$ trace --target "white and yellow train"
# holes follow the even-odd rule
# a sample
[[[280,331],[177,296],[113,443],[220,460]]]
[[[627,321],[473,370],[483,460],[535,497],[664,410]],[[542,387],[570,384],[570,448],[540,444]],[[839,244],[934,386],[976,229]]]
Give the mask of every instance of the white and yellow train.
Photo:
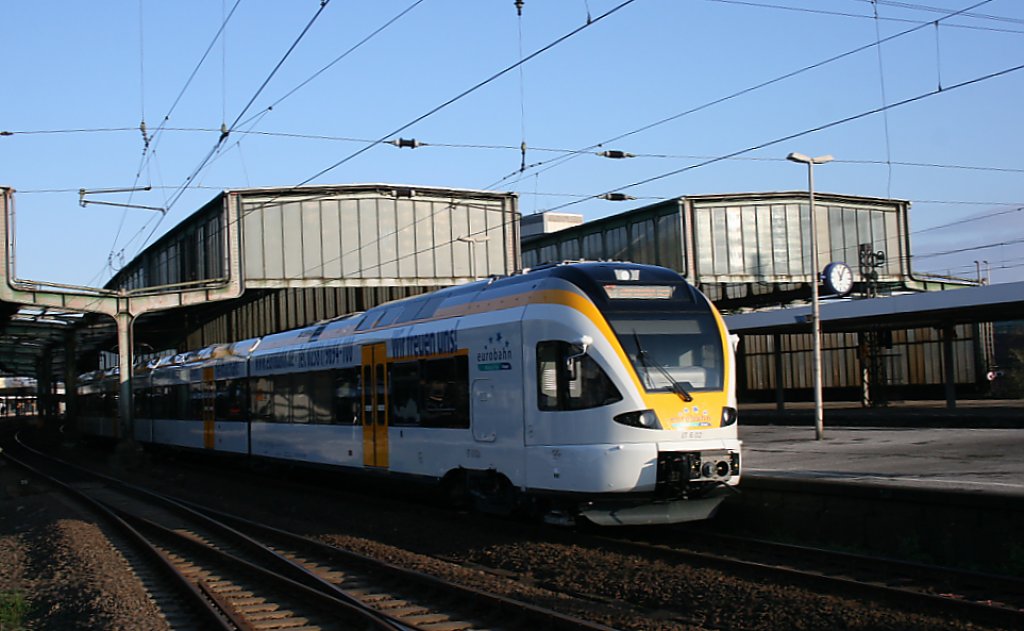
[[[651,266],[604,262],[555,265],[504,278],[493,278],[383,305],[362,313],[295,330],[165,358],[137,368],[133,377],[134,421],[130,431],[137,441],[384,474],[442,484],[469,497],[485,510],[536,509],[553,521],[583,517],[600,524],[651,524],[708,518],[741,477],[733,351],[723,320],[708,300],[674,271]],[[116,373],[83,378],[83,432],[116,436]]]

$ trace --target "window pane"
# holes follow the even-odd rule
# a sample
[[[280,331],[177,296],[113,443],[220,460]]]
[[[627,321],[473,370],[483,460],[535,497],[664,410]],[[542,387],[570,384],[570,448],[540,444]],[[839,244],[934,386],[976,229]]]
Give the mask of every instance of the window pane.
[[[283,376],[278,376],[273,379],[273,390],[271,408],[271,421],[288,423],[290,418],[289,402],[291,394],[291,386],[288,375]]]
[[[311,413],[311,422],[321,424],[329,424],[333,422],[332,410],[333,388],[333,378],[329,371],[321,371],[312,374],[312,389],[310,393]]]
[[[336,371],[334,379],[334,393],[335,421],[340,424],[347,425],[355,425],[360,423],[360,392],[359,376],[360,372],[358,368],[350,368]]]
[[[273,409],[272,405],[273,397],[273,383],[272,379],[265,377],[262,377],[251,380],[252,419],[255,421],[273,421]]]
[[[246,415],[246,402],[248,398],[246,393],[244,380],[224,380],[216,382],[215,416],[219,419],[232,420],[243,420]]]
[[[421,368],[422,382],[421,397],[421,424],[426,427],[469,428],[469,418],[468,357],[464,356],[433,360],[423,360]]]
[[[609,404],[621,400],[621,395],[602,368],[592,357],[585,355],[570,362],[569,358],[578,354],[581,349],[563,341],[547,341],[537,344],[538,404],[539,409],[548,411],[563,410],[577,410],[591,408]]]
[[[391,411],[390,424],[401,426],[415,426],[420,425],[421,419],[420,409],[421,403],[420,399],[421,389],[419,363],[415,361],[391,364]]]
[[[647,391],[668,391],[672,389],[672,381],[680,384],[687,390],[710,390],[722,388],[723,379],[722,339],[712,314],[679,316],[675,318],[661,317],[654,319],[625,319],[611,318],[610,322]]]
[[[579,359],[575,367],[574,374],[569,373],[569,395],[567,399],[567,407],[574,410],[592,408],[620,401],[622,397],[603,369],[592,357],[586,355]],[[571,346],[565,343],[564,350],[571,353]]]
[[[537,370],[538,392],[538,406],[540,410],[558,410],[558,358],[559,354],[557,342],[542,342],[537,345]]]
[[[291,421],[295,423],[310,423],[312,419],[311,401],[310,394],[310,375],[304,374],[295,374],[291,376],[292,394],[291,408],[292,414]]]

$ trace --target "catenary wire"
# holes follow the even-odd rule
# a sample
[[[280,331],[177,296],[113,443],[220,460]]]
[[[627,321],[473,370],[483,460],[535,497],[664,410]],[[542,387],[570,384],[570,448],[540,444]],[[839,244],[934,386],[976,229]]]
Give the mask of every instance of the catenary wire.
[[[817,8],[797,7],[742,0],[706,0],[712,2],[757,8],[771,9],[830,16],[863,19],[873,19],[873,16],[869,15],[836,11]],[[1024,31],[1012,29],[981,26],[965,24],[949,24],[951,28],[990,32],[1014,34],[1024,34]],[[901,23],[924,24],[931,24],[934,20],[925,20],[891,17],[881,17],[882,21]],[[1019,22],[1012,18],[1004,18],[1000,16],[986,16],[982,14],[964,13],[963,17],[968,17],[998,21]],[[939,12],[945,12],[949,10],[930,6],[929,10]],[[874,0],[859,0],[865,2],[871,2]],[[879,2],[888,5],[894,3]]]
[[[542,47],[514,64],[510,65],[446,101],[390,132],[368,145],[316,173],[299,183],[296,187],[304,185],[320,177],[380,144],[471,94],[508,73],[560,44],[586,29],[608,17],[637,0],[626,0],[608,11]]]
[[[135,177],[132,189],[136,188],[143,172],[147,167],[155,153],[164,129],[167,123],[218,40],[222,38],[228,24],[242,0],[236,0],[231,10],[222,20],[220,26],[164,116],[158,126],[146,141],[142,156]],[[122,213],[117,231],[111,245],[109,256],[113,256],[117,248],[117,244],[127,215],[127,208]],[[143,27],[141,23],[141,0],[140,1],[140,33]]]
[[[808,72],[913,33],[929,26],[932,22],[926,22],[882,39],[858,47],[756,84],[722,97],[716,98],[671,116],[659,120],[578,150],[576,154],[583,154],[595,149],[696,113]],[[541,162],[530,167],[546,166],[539,172],[545,172],[575,158],[575,154],[552,159],[549,164]],[[964,9],[946,15],[936,21],[947,20],[960,14],[987,3],[992,0],[982,0]],[[493,189],[519,173],[514,172],[483,188],[488,190]]]
[[[215,144],[170,198],[167,207],[169,211],[188,189],[190,183],[195,180],[223,144],[233,130],[238,124],[255,101],[322,14],[331,0],[321,0],[319,7],[312,17],[300,33],[262,83],[236,118],[234,122],[223,131]],[[145,246],[161,224],[167,213],[163,213],[157,221],[140,248]]]
[[[240,125],[245,126],[255,118],[277,107],[284,101],[313,81],[325,72],[374,38],[413,10],[425,0],[417,0],[397,14],[333,60],[277,99],[261,112],[244,121]]]
[[[941,91],[933,90],[889,104],[883,108],[876,108],[777,138],[692,165],[650,177],[622,186],[607,190],[592,197],[597,198],[603,195],[644,185],[747,153],[772,146],[807,135],[858,120],[878,113],[886,109],[893,109],[917,102],[941,94],[1007,75],[1024,69],[1024,63],[948,86]],[[579,200],[549,209],[556,210],[585,201]]]

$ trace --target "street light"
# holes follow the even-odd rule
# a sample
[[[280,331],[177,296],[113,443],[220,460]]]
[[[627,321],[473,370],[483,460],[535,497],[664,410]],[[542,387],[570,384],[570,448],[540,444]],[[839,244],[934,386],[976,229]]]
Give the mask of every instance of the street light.
[[[833,160],[831,154],[812,158],[796,152],[788,154],[787,159],[791,161],[806,164],[808,168],[808,179],[810,226],[810,246],[812,254],[812,325],[813,347],[813,380],[815,407],[815,434],[817,440],[821,440],[823,436],[823,408],[820,310],[818,285],[820,270],[816,240],[817,236],[813,172],[813,166],[817,164],[824,164]]]

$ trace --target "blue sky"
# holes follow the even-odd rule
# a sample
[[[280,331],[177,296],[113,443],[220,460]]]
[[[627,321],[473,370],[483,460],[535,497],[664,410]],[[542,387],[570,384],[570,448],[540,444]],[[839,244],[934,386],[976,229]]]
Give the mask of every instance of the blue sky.
[[[16,188],[18,277],[77,285],[100,285],[143,247],[225,188],[378,182],[517,191],[523,214],[555,208],[593,219],[680,195],[806,189],[806,168],[783,159],[791,151],[837,158],[814,172],[817,191],[910,199],[914,271],[975,277],[976,261],[987,261],[993,282],[1024,280],[1024,128],[1020,116],[1024,77],[1024,3],[1019,0],[769,0],[745,2],[720,0],[525,0],[520,18],[512,0],[380,0],[373,2],[252,0],[55,2],[9,3],[4,7],[3,70],[7,91],[0,115],[0,165],[0,184]],[[80,207],[78,190],[152,186],[149,192],[88,195],[90,200],[168,208],[167,212],[92,204]],[[563,37],[534,58],[396,134],[391,133]],[[414,150],[367,143],[397,136],[428,144]],[[630,160],[611,160],[593,155],[597,144],[638,155]],[[610,190],[639,198],[619,204],[592,198]],[[203,162],[217,144],[222,124],[232,130],[210,161]],[[397,16],[395,21],[345,56],[352,48]],[[139,125],[144,120],[150,140],[147,149]],[[230,13],[222,39],[214,38]],[[528,168],[521,172],[523,141]]]

